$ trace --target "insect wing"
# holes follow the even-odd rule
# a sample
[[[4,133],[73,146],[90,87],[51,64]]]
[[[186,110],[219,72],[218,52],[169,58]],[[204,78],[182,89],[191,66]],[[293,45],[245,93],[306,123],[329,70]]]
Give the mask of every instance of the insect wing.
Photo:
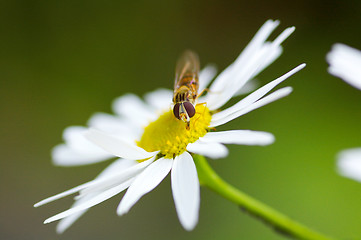
[[[174,88],[175,92],[181,85],[187,84],[188,81],[185,82],[181,80],[189,79],[193,79],[194,81],[198,81],[198,75],[200,67],[198,55],[192,51],[188,50],[181,55],[181,56],[177,62],[176,67],[176,72]]]

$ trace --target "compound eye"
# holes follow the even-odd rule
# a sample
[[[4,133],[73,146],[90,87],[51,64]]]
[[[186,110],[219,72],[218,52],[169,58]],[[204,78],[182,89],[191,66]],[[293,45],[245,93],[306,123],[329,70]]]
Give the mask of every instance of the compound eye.
[[[194,116],[195,114],[195,109],[193,105],[194,104],[192,104],[189,102],[184,102],[183,104],[186,111],[189,117],[190,118]]]
[[[175,117],[180,120],[179,109],[180,111],[180,103],[176,103],[174,106],[173,111]]]

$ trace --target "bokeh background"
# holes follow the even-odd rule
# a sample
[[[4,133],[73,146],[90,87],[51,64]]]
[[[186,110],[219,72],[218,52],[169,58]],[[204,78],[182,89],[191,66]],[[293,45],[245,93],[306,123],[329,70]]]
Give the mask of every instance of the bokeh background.
[[[339,176],[335,170],[335,156],[340,150],[361,145],[361,92],[327,73],[326,53],[336,41],[361,49],[361,1],[310,1],[258,0],[250,1],[56,1],[15,0],[0,2],[0,147],[1,151],[0,172],[0,239],[8,240],[21,239],[202,239],[285,239],[262,223],[207,189],[201,189],[201,206],[199,223],[193,232],[184,231],[178,221],[171,194],[169,177],[153,191],[141,199],[126,216],[118,217],[115,211],[121,196],[115,197],[93,208],[61,236],[55,233],[55,224],[43,225],[43,220],[69,207],[72,201],[70,197],[37,209],[31,207],[37,201],[92,179],[110,162],[80,167],[65,168],[52,166],[50,155],[51,148],[61,142],[62,129],[70,125],[84,125],[93,112],[111,112],[110,102],[123,93],[133,92],[140,96],[149,91],[162,87],[172,88],[175,60],[184,49],[190,48],[199,53],[202,64],[215,63],[220,71],[231,63],[267,19],[280,19],[281,23],[273,37],[289,26],[296,25],[296,32],[285,42],[283,55],[257,78],[264,85],[304,61],[309,66],[281,85],[294,87],[294,92],[286,98],[259,109],[228,124],[223,129],[252,129],[272,132],[277,138],[275,144],[267,147],[230,146],[230,157],[210,162],[217,172],[236,187],[308,226],[335,237],[346,239],[361,238],[361,184]]]

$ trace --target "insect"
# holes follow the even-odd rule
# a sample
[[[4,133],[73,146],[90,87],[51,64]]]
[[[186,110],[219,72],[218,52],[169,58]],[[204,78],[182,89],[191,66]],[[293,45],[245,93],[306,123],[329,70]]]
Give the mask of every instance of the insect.
[[[195,115],[195,104],[197,97],[198,93],[199,83],[198,77],[200,68],[199,59],[197,54],[187,49],[181,56],[177,62],[176,67],[175,80],[173,97],[173,101],[174,105],[173,110],[174,115],[177,119],[181,120],[187,124],[185,128],[189,130],[190,119]]]

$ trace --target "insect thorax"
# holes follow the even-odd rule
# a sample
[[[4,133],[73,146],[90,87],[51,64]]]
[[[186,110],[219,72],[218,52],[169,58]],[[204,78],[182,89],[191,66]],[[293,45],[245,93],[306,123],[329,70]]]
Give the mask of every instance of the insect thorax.
[[[189,87],[185,86],[181,86],[181,87],[177,89],[177,90],[174,94],[173,102],[175,103],[179,102],[183,102],[188,101],[192,103],[194,102],[194,98],[192,94],[192,92]]]

